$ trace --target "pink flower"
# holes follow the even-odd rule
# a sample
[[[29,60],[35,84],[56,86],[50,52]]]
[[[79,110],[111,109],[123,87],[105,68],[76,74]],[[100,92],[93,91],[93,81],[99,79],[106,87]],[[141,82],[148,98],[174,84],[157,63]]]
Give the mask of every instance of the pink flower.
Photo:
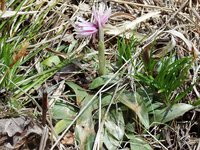
[[[100,3],[99,8],[99,10],[97,10],[94,6],[93,9],[94,23],[99,27],[103,26],[107,23],[109,16],[110,18],[111,12],[111,6],[109,9],[107,6],[107,9],[104,3]]]
[[[77,22],[75,24],[75,30],[78,38],[79,37],[93,37],[94,40],[97,33],[99,29],[100,30],[103,32],[102,28],[106,23],[111,14],[111,8],[106,8],[105,4],[104,3],[100,3],[98,11],[94,6],[93,9],[93,14],[92,12],[93,17],[94,17],[92,22],[85,21],[83,18],[79,17],[78,18]]]
[[[95,24],[84,20],[83,18],[78,17],[78,21],[74,24],[76,25],[75,28],[77,36],[78,37],[89,37],[87,36],[91,37],[91,36],[95,37],[98,30]]]

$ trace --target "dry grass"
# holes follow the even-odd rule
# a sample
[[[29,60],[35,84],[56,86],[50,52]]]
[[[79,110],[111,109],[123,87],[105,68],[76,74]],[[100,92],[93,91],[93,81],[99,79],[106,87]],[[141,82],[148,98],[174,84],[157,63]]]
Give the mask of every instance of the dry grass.
[[[43,89],[47,90],[49,103],[49,109],[47,113],[47,124],[48,130],[44,128],[45,135],[49,137],[49,141],[43,136],[40,148],[46,146],[50,149],[78,149],[77,140],[74,131],[76,122],[78,122],[85,110],[90,109],[90,104],[107,92],[114,87],[115,91],[112,94],[113,98],[106,109],[108,114],[115,97],[115,92],[125,88],[131,91],[135,91],[137,87],[135,80],[131,78],[129,74],[134,75],[143,68],[141,57],[143,50],[149,49],[149,45],[154,44],[153,58],[160,59],[172,51],[178,59],[187,56],[192,56],[193,60],[193,64],[190,70],[190,75],[186,87],[192,83],[195,83],[192,90],[182,101],[189,104],[199,105],[200,92],[199,75],[200,64],[199,60],[200,40],[200,2],[197,0],[131,0],[104,0],[112,9],[112,14],[105,29],[105,39],[107,66],[111,75],[110,79],[98,90],[89,90],[88,86],[97,76],[97,45],[88,39],[76,39],[74,29],[76,18],[81,16],[89,20],[91,16],[91,9],[93,5],[101,1],[86,0],[81,2],[78,0],[54,0],[48,1],[32,0],[30,1],[18,1],[22,5],[18,11],[33,11],[33,14],[27,14],[20,18],[20,14],[13,17],[13,21],[9,21],[4,26],[0,32],[1,36],[6,38],[6,42],[13,46],[10,54],[14,59],[9,64],[15,67],[12,67],[0,60],[0,67],[7,66],[0,74],[0,85],[7,76],[7,70],[13,69],[18,65],[17,73],[24,76],[23,81],[13,80],[17,75],[10,77],[9,87],[7,81],[0,89],[0,99],[4,99],[0,110],[6,109],[7,110],[0,118],[10,117],[13,112],[8,107],[9,104],[18,114],[28,114],[30,107],[33,116],[42,116],[41,100]],[[167,124],[153,126],[147,132],[140,124],[136,132],[136,136],[141,137],[154,149],[200,149],[199,133],[199,110],[195,109],[176,119]],[[51,110],[58,100],[64,101],[77,109],[81,109],[72,118],[72,122],[67,126],[63,132],[58,135],[54,129],[57,120],[52,120],[52,115]],[[132,54],[133,60],[127,60],[119,69],[116,65],[117,55],[117,38],[125,36],[128,42],[132,33],[140,41],[136,48],[136,52]],[[71,91],[67,84],[62,80],[71,81],[79,85],[89,93],[94,94],[86,104],[76,103],[71,96]],[[58,56],[60,65],[58,67],[54,58],[52,64],[41,67],[41,65],[49,56]],[[24,46],[27,40],[30,44],[25,53],[21,55],[20,47]],[[15,10],[18,5],[11,2],[7,2],[7,9]],[[101,130],[94,131],[87,128],[87,131],[94,135],[98,131],[98,135]],[[96,140],[95,144],[96,148],[101,144],[96,136]],[[105,121],[95,123],[103,128]],[[1,1],[1,9],[5,11],[4,1]],[[100,103],[99,108],[93,110],[101,112],[102,103]],[[120,83],[112,83],[112,80],[117,78]],[[1,18],[2,22],[8,19],[12,17]],[[97,120],[105,119],[101,114]],[[68,62],[73,62],[71,67],[67,66]],[[123,143],[121,148],[126,147],[126,143]],[[17,100],[16,104],[12,104],[13,100]],[[138,67],[133,68],[133,64]],[[129,143],[127,147],[131,147]]]

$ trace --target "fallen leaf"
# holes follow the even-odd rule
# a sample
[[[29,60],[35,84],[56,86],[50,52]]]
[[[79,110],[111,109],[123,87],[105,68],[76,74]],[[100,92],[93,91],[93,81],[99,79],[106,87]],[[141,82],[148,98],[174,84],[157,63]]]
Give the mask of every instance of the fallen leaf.
[[[70,132],[68,132],[68,134],[67,132],[65,136],[64,136],[62,141],[60,142],[63,144],[69,145],[73,145],[74,143],[74,133]]]
[[[39,139],[42,134],[42,129],[34,122],[29,118],[28,117],[20,116],[22,117],[4,119],[0,119],[0,132],[1,138],[0,136],[0,141],[5,141],[1,144],[4,144],[4,147],[12,149],[16,149],[21,147],[25,143],[29,143],[28,137],[33,136],[36,138],[35,135],[39,135]],[[35,142],[35,146],[37,147],[38,146]],[[32,140],[32,144],[34,144]]]

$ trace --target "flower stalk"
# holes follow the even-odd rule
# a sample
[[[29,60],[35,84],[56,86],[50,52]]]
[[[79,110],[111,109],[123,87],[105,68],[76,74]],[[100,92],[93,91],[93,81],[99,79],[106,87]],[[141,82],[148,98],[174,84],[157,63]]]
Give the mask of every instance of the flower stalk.
[[[96,9],[94,6],[92,14],[93,16],[93,20],[92,22],[88,22],[83,19],[79,17],[79,21],[76,24],[76,29],[77,37],[93,37],[93,40],[96,36],[97,33],[98,35],[98,41],[99,39],[98,46],[98,51],[99,67],[98,71],[100,76],[106,74],[106,64],[105,53],[104,36],[104,32],[103,28],[107,22],[111,14],[111,8],[106,7],[104,3],[102,3],[99,5],[99,9]]]
[[[99,66],[99,75],[102,76],[100,75],[105,75],[106,73],[106,63],[105,52],[104,37],[104,32],[102,27],[99,22],[99,36],[98,51]]]
[[[99,75],[102,76],[100,75],[105,75],[106,73],[106,68],[105,63],[106,65],[105,61],[106,63],[105,54],[105,49],[104,42],[103,41],[99,41],[98,46],[99,51],[98,51],[99,65]]]

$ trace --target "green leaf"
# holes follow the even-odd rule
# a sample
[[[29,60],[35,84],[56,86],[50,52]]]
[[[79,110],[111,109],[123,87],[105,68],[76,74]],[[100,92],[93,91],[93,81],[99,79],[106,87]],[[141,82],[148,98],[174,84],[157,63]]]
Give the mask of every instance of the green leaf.
[[[195,106],[199,106],[200,104],[200,97],[192,103],[194,107]]]
[[[153,115],[154,122],[160,122],[164,123],[172,120],[180,116],[181,116],[188,111],[194,108],[194,106],[188,104],[182,103],[177,103],[179,104],[175,104],[170,108],[169,112],[168,109],[168,107],[164,108],[165,109],[157,110],[153,111],[154,117]],[[166,112],[167,110],[168,112]]]
[[[147,76],[140,73],[137,73],[137,75],[133,77],[138,81],[140,81],[148,85],[151,85],[153,83],[154,79],[152,76]]]
[[[113,74],[108,74],[110,75],[104,75],[100,77],[98,77],[92,81],[93,82],[89,85],[89,89],[93,90],[94,89],[98,88],[105,84],[109,79],[113,77]],[[110,84],[111,84],[115,83],[119,80],[115,78],[116,79],[112,79],[110,82]]]
[[[86,89],[84,89],[76,84],[72,82],[66,82],[67,85],[71,88],[72,88],[76,95],[76,100],[77,104],[81,105],[83,104],[81,104],[83,100],[88,94],[85,90]]]
[[[103,97],[101,101],[103,101],[101,103],[102,107],[104,107],[110,104],[110,103],[112,99],[112,95],[107,95]],[[100,108],[99,107],[99,103],[98,99],[95,99],[92,104],[93,106],[93,110]]]
[[[149,144],[141,138],[139,137],[134,136],[136,135],[127,135],[127,136],[130,140],[130,142],[131,150],[153,150]]]
[[[56,119],[66,119],[71,120],[75,117],[77,113],[75,109],[72,107],[68,105],[60,103],[56,103],[53,107],[52,112],[53,110],[53,118]]]
[[[105,81],[102,77],[97,77],[97,78],[93,80],[91,84],[89,85],[89,89],[92,89],[90,90],[95,89],[103,85],[104,85]]]
[[[126,59],[127,60],[131,59],[131,54],[134,53],[132,52],[136,50],[136,46],[138,43],[137,39],[136,39],[134,34],[133,33],[129,39],[128,41],[125,36],[118,38],[117,42],[118,48],[118,63],[117,61],[118,66],[124,65],[123,64]]]
[[[22,95],[27,92],[32,88],[35,88],[36,89],[40,87],[42,83],[43,83],[54,74],[55,74],[57,68],[52,68],[39,74],[37,74],[33,76],[18,82],[17,85],[20,86],[21,89],[16,90],[14,96],[12,97],[17,98],[18,98]]]
[[[177,94],[174,100],[172,101],[175,103],[179,102],[182,98],[184,98],[187,94],[191,92],[193,88],[193,85],[192,85],[186,89],[182,92]]]
[[[58,56],[52,56],[48,58],[43,61],[42,64],[47,66],[50,67],[58,65],[60,62],[60,60]]]
[[[139,118],[141,122],[147,130],[149,127],[149,122],[148,109],[144,103],[145,101],[144,102],[142,98],[138,93],[132,94],[123,93],[119,99],[121,103],[122,103],[135,112]]]
[[[112,110],[108,116],[108,117],[105,122],[105,127],[108,132],[109,133],[119,141],[121,141],[123,138],[125,130],[124,126],[125,122],[124,124],[124,120],[123,116],[122,111],[120,111]]]
[[[94,127],[93,129],[93,124],[90,124],[90,123],[86,121],[87,122],[80,122],[76,124],[75,133],[76,139],[79,141],[80,149],[87,150],[91,150],[94,142],[95,136]]]
[[[108,132],[112,135],[118,140],[121,140],[123,137],[124,133],[123,129],[122,129],[113,122],[114,121],[107,120],[105,123],[105,127],[106,127]]]
[[[75,129],[75,134],[80,143],[80,149],[89,150],[91,150],[94,142],[95,136],[94,125],[93,116],[92,111],[93,113],[92,105],[92,103],[81,115],[77,120],[76,126]],[[81,103],[81,107],[80,111],[87,105],[88,101],[94,96],[88,94],[83,100]]]
[[[59,121],[58,121],[55,126],[54,129],[57,135],[58,134],[59,134],[67,128],[70,124],[72,120],[63,119]]]
[[[103,138],[103,142],[107,148],[108,149],[114,150],[118,148],[116,147],[120,147],[121,141],[123,140],[125,132],[125,125],[122,111],[121,109],[115,110],[117,109],[111,109],[106,119],[105,120],[105,127],[103,129],[104,133],[102,137]]]
[[[138,105],[138,108],[136,113],[138,116],[141,122],[145,127],[147,130],[149,127],[149,118],[148,109],[145,104],[142,97],[137,93],[135,93],[135,98]]]
[[[103,141],[108,150],[116,150],[118,146],[119,148],[120,145],[120,141],[116,140],[110,133],[107,132],[109,131],[104,131]]]

